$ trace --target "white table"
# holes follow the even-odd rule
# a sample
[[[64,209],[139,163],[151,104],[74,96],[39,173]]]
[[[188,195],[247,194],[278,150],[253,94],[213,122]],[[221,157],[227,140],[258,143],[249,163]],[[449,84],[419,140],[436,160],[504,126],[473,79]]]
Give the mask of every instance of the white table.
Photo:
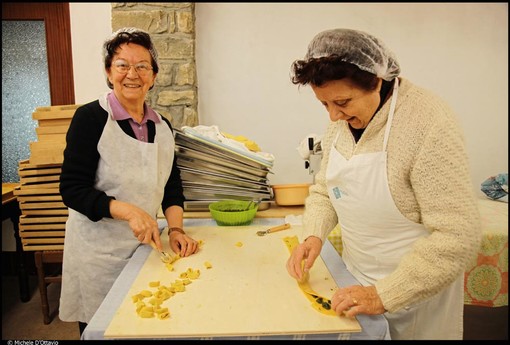
[[[104,334],[110,323],[116,311],[121,304],[138,274],[152,250],[151,246],[140,246],[135,252],[130,260],[117,279],[103,302],[82,334],[81,340],[104,340]],[[389,340],[388,324],[383,315],[358,315],[357,318],[363,330],[357,333],[313,334],[263,336],[257,337],[216,337],[212,339],[244,340],[249,339],[274,339],[283,340],[287,339],[326,340],[332,339],[351,340]],[[328,240],[323,247],[321,255],[327,267],[338,286],[342,286],[358,284],[357,280],[348,272],[341,258]],[[185,219],[184,223],[185,227],[203,225],[214,226],[215,222],[211,219]],[[283,223],[281,218],[255,218],[252,224],[272,226]],[[159,220],[160,227],[165,228],[166,220]]]

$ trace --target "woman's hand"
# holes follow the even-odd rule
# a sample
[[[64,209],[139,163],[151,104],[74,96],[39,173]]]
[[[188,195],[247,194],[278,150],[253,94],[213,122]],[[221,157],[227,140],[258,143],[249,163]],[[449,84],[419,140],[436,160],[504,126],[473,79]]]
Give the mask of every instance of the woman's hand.
[[[331,305],[333,310],[339,315],[344,315],[349,317],[353,317],[359,314],[377,315],[385,313],[385,309],[374,285],[365,287],[357,285],[346,287],[337,289],[331,299],[332,303]]]
[[[159,249],[162,250],[162,247],[159,234],[158,222],[150,215],[142,209],[132,204],[116,200],[112,200],[110,203],[110,212],[113,218],[116,219],[126,220],[131,228],[133,235],[140,243],[148,244],[153,239]]]
[[[157,246],[161,250],[162,248],[159,233],[158,222],[154,219],[143,210],[139,209],[141,211],[135,213],[128,222],[131,229],[134,235],[141,243],[148,244],[153,239]]]
[[[197,252],[199,248],[198,246],[198,242],[193,239],[187,235],[181,233],[177,231],[171,231],[169,234],[169,240],[171,249],[182,257],[185,257],[193,254]]]
[[[308,272],[313,265],[318,255],[320,254],[322,246],[322,242],[319,238],[314,236],[310,236],[302,243],[297,246],[291,254],[288,260],[286,265],[288,273],[294,278],[300,281],[304,281]],[[303,259],[304,261],[304,265],[302,265]]]

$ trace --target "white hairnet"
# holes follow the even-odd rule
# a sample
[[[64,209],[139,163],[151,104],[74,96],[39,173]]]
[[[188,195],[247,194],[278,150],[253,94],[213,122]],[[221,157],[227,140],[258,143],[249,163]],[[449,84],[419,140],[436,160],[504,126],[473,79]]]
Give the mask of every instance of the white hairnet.
[[[361,31],[349,29],[334,29],[321,32],[316,35],[309,45],[305,60],[306,60],[334,55],[338,55],[344,61],[355,65],[362,70],[369,72],[384,80],[391,81],[400,74],[400,67],[393,53],[377,38],[367,33]]]
[[[111,41],[113,39],[118,35],[121,33],[130,33],[139,32],[144,33],[148,35],[150,40],[150,47],[149,51],[156,64],[158,64],[158,54],[155,48],[149,33],[141,29],[134,27],[124,27],[114,32],[106,41],[107,42]],[[104,48],[103,54],[105,57],[107,53],[105,49]]]

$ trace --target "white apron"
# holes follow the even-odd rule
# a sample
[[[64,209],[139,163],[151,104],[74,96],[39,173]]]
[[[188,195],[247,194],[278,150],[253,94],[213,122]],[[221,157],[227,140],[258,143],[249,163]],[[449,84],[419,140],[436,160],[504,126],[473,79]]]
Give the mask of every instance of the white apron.
[[[139,245],[139,241],[135,238],[127,221],[104,218],[97,222],[90,221],[86,216],[69,208],[69,215],[66,225],[61,296],[60,301],[59,318],[64,321],[78,321],[88,323],[100,305],[123,268]],[[141,142],[124,133],[112,117],[111,111],[105,98],[100,98],[100,105],[108,111],[108,119],[98,144],[100,158],[96,176],[96,188],[103,191],[119,200],[137,205],[156,218],[163,196],[165,185],[171,173],[175,144],[172,132],[165,122],[156,123],[156,135],[153,143]]]
[[[388,184],[387,171],[387,145],[398,93],[398,79],[396,79],[387,123],[382,152],[354,155],[348,161],[335,148],[338,134],[331,148],[326,174],[328,193],[333,206],[336,211],[342,231],[343,251],[342,257],[348,269],[363,286],[372,285],[378,280],[388,275],[395,270],[403,256],[409,251],[416,240],[430,234],[422,224],[414,223],[403,216],[394,203]],[[390,329],[390,335],[393,340],[413,339],[463,339],[463,276],[454,283],[435,296],[416,305],[411,305],[396,313],[385,313]]]

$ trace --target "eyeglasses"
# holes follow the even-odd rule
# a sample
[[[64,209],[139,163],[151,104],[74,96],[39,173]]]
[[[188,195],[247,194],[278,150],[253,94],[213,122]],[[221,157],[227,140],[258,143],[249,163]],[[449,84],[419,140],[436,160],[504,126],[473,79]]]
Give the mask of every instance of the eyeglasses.
[[[134,66],[134,67],[136,71],[140,76],[144,76],[148,74],[153,68],[152,67],[149,63],[143,62],[138,63],[133,65],[134,64],[129,64],[127,61],[123,60],[117,60],[112,63],[112,64],[119,73],[123,74],[127,74],[132,66]]]

